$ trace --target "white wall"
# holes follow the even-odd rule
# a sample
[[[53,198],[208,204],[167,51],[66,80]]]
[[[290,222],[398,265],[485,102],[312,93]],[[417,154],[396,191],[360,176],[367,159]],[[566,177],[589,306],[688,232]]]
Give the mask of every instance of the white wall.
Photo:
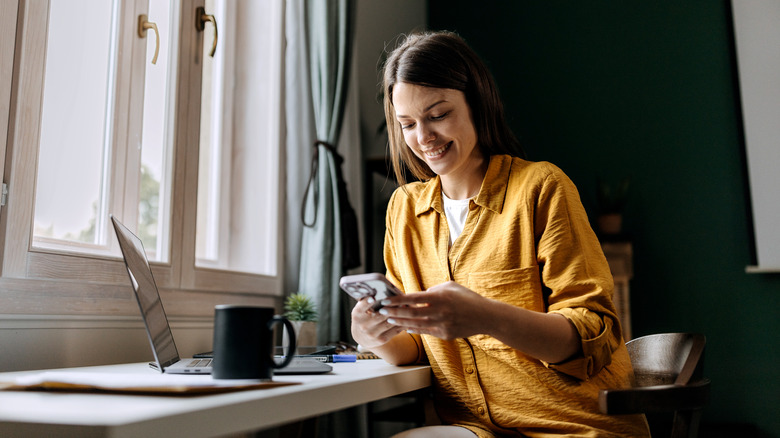
[[[777,119],[780,112],[780,81],[778,74],[780,67],[780,25],[780,3],[775,0],[732,2],[744,126],[756,249],[758,266],[749,268],[749,272],[780,272],[780,190],[780,173],[776,170],[780,164],[780,124]]]
[[[104,315],[56,315],[0,314],[0,372],[86,366],[149,361],[153,359],[151,348],[139,313],[124,315],[106,307]],[[163,304],[174,304],[165,310],[176,309],[177,315],[168,315],[174,338],[181,357],[189,357],[197,352],[211,351],[213,336],[213,310],[215,305],[225,303],[264,306],[281,309],[281,298],[230,294],[203,293],[188,295],[184,302],[175,300],[166,291],[162,291]],[[129,283],[127,289],[128,300],[133,300]],[[137,304],[129,307],[137,309]]]
[[[75,317],[42,315],[6,315],[0,321],[0,343],[2,350],[0,357],[0,372],[98,365],[148,361],[154,360],[150,345],[140,317],[116,317],[82,316]],[[206,318],[173,318],[171,322],[174,337],[181,357],[186,357],[198,352],[211,350],[211,340],[214,324]]]

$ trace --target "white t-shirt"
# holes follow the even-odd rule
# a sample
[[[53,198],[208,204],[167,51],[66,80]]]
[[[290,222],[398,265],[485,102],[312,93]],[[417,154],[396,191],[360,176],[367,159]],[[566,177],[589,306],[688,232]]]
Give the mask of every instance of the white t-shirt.
[[[443,205],[450,232],[450,247],[462,232],[469,210],[469,204],[472,199],[454,200],[450,199],[442,192]]]

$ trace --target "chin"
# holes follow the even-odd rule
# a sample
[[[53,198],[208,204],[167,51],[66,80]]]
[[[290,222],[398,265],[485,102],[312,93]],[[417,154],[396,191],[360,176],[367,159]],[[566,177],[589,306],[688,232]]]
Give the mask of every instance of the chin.
[[[432,165],[428,163],[427,163],[432,172],[433,172],[437,175],[442,176],[447,175],[451,170],[449,166],[443,165]]]

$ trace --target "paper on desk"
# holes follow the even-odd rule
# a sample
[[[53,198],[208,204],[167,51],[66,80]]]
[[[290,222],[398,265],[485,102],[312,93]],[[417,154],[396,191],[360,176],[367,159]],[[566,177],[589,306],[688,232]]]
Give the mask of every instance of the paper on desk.
[[[58,371],[50,371],[16,377],[13,381],[0,382],[0,390],[49,390],[72,391],[92,391],[134,393],[185,394],[194,394],[227,392],[252,389],[261,389],[298,384],[300,382],[283,382],[252,380],[217,380],[208,375],[183,375],[161,374],[64,372]]]

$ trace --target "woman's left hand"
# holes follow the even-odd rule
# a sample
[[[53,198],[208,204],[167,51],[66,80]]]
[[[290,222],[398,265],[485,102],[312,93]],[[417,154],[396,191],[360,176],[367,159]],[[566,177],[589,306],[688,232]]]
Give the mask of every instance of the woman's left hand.
[[[430,288],[426,291],[390,297],[380,312],[387,317],[386,323],[396,326],[411,333],[431,335],[446,340],[469,337],[479,333],[494,337],[508,346],[549,363],[562,362],[580,351],[580,337],[574,325],[562,314],[534,311],[486,298],[467,288],[450,281]]]
[[[382,308],[379,312],[389,317],[387,322],[398,325],[411,333],[431,335],[443,339],[465,338],[480,333],[485,333],[485,324],[490,322],[489,318],[485,318],[481,313],[486,310],[487,304],[491,301],[457,283],[451,281],[434,286],[423,292],[417,293],[409,293],[399,296],[388,298],[389,304]]]

